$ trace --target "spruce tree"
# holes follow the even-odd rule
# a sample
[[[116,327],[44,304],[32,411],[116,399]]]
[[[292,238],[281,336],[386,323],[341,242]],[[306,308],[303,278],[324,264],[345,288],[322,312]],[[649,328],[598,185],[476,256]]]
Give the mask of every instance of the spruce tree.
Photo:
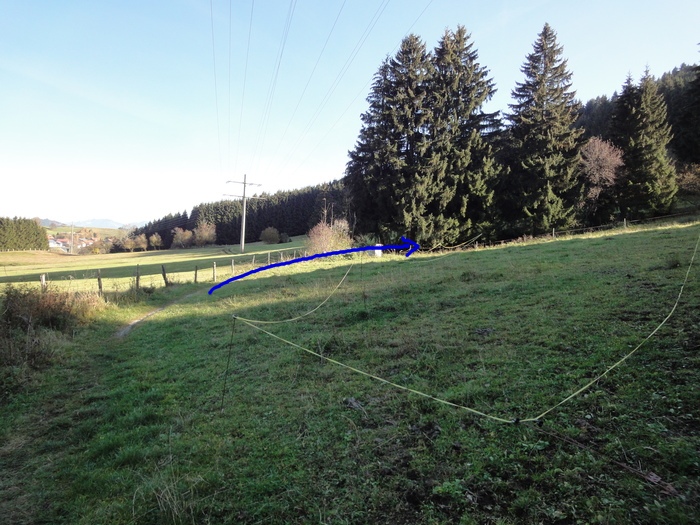
[[[396,141],[387,113],[387,100],[389,85],[389,62],[386,58],[375,75],[371,91],[367,99],[370,108],[360,116],[363,124],[354,150],[350,151],[344,182],[351,196],[352,205],[356,218],[356,226],[360,232],[378,232],[381,225],[390,222],[390,210],[393,206],[392,191],[394,164],[391,160],[395,157]]]
[[[652,77],[647,70],[638,85],[634,85],[629,76],[616,103],[612,123],[614,143],[623,151],[624,170],[618,188],[620,209],[624,218],[632,218],[665,213],[670,210],[677,188],[675,170],[667,153],[667,147],[671,139],[671,130],[666,117],[666,105]]]
[[[682,105],[682,113],[674,129],[675,140],[677,153],[682,160],[693,163],[700,163],[700,65],[696,65],[692,69],[694,77],[684,94],[684,99]]]
[[[433,170],[433,181],[441,190],[437,198],[430,203],[426,210],[433,223],[433,237],[436,243],[447,243],[467,238],[478,232],[488,234],[490,230],[494,183],[498,170],[491,147],[484,139],[484,132],[494,126],[495,114],[485,114],[481,106],[495,94],[493,82],[488,76],[488,70],[478,63],[478,54],[470,40],[470,36],[462,25],[454,32],[446,30],[433,54],[434,74],[430,83],[432,115],[430,120],[431,166]]]
[[[556,32],[546,23],[521,69],[525,76],[525,81],[517,84],[512,93],[515,103],[510,105],[512,113],[508,116],[511,126],[509,130],[510,140],[509,164],[510,172],[500,183],[504,215],[511,223],[506,228],[509,232],[536,234],[549,231],[553,228],[564,228],[573,225],[575,209],[582,199],[581,185],[577,179],[581,130],[574,127],[581,105],[575,100],[575,92],[571,90],[571,74],[567,68],[567,61],[562,58],[563,48],[557,43]]]
[[[431,114],[428,97],[428,81],[432,74],[432,65],[424,44],[416,35],[410,35],[403,40],[395,57],[385,61],[378,71],[368,100],[370,107],[362,116],[363,125],[355,150],[351,152],[346,172],[346,183],[353,197],[353,201],[363,230],[378,232],[384,243],[400,235],[405,235],[421,243],[430,242],[434,227],[426,214],[426,206],[441,192],[441,188],[433,183],[431,161],[429,157],[427,129]]]

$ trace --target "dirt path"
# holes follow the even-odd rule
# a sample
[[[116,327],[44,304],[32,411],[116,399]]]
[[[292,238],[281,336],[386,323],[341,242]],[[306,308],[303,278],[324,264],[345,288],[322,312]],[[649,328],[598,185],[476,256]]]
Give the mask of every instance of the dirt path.
[[[187,295],[179,299],[159,308],[153,310],[141,317],[131,321],[129,324],[119,330],[115,334],[115,338],[122,338],[128,335],[134,327],[143,321],[156,314],[175,304],[201,293],[202,292],[198,291]]]

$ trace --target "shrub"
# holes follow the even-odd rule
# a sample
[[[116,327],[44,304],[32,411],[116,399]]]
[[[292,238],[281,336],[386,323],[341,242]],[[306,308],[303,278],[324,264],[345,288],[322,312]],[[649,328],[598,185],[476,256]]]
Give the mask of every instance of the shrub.
[[[282,232],[284,233],[280,233],[280,243],[288,243],[292,242],[292,240],[290,236],[286,233]]]
[[[336,220],[331,227],[324,222],[320,222],[309,231],[306,246],[307,251],[311,254],[316,254],[331,251],[335,251],[352,248],[352,239],[349,234],[349,227],[347,221],[343,220]]]
[[[5,330],[19,329],[26,332],[37,327],[42,327],[64,332],[68,332],[77,326],[86,323],[100,306],[104,305],[104,301],[95,293],[79,293],[61,292],[49,289],[45,292],[27,287],[16,287],[9,285],[5,290],[2,299],[2,314],[0,322]]]
[[[268,227],[263,230],[260,236],[261,241],[267,244],[276,244],[280,242],[280,235],[277,229],[273,227]]]
[[[216,241],[216,228],[214,224],[206,223],[201,223],[194,231],[194,242],[196,246],[203,246],[209,244],[214,244]]]
[[[77,325],[87,322],[91,317],[105,302],[95,293],[83,293],[79,294],[55,291],[50,289],[44,292],[26,287],[14,287],[9,285],[0,296],[0,391],[7,392],[15,390],[30,379],[32,370],[40,368],[50,363],[54,355],[67,341],[65,334],[70,333]]]
[[[172,230],[173,238],[171,248],[186,248],[191,246],[193,241],[193,235],[192,231],[177,227]]]
[[[162,247],[163,243],[161,236],[157,232],[153,234],[148,238],[148,239],[151,246],[152,247],[157,250],[161,247]]]

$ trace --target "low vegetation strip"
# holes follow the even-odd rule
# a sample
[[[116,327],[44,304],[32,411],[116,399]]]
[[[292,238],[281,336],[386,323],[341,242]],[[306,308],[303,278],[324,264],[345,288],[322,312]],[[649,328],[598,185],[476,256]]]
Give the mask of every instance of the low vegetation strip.
[[[18,390],[4,394],[0,416],[0,515],[17,524],[44,523],[389,523],[442,524],[599,523],[692,524],[700,521],[699,417],[700,395],[700,295],[697,265],[690,265],[700,232],[697,223],[631,232],[607,232],[593,236],[456,253],[447,257],[429,254],[308,263],[250,277],[209,296],[204,285],[185,284],[159,289],[132,302],[108,303],[91,324],[76,329],[61,352]],[[630,351],[667,316],[687,278],[676,312],[640,350],[582,394],[548,414],[543,425],[504,425],[416,395],[412,395],[329,363],[326,357],[421,392],[509,420],[558,403],[566,393],[592,381]],[[324,306],[299,321],[279,324],[270,332],[316,353],[298,352],[279,340],[251,329],[231,331],[232,315],[261,320],[289,319],[316,307],[330,296]],[[130,320],[172,302],[123,339],[112,336]]]

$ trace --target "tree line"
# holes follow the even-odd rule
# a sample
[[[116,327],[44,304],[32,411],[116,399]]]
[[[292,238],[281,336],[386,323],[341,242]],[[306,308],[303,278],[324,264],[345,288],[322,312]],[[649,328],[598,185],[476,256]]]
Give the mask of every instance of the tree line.
[[[432,52],[417,35],[406,36],[395,56],[386,58],[375,75],[358,139],[348,161],[345,180],[362,231],[377,232],[385,242],[405,233],[426,247],[462,242],[479,233],[490,239],[542,234],[549,231],[669,213],[678,190],[676,161],[697,162],[700,89],[700,69],[692,67],[693,79],[681,90],[669,89],[675,96],[673,110],[677,125],[675,161],[669,153],[672,135],[666,102],[657,82],[646,71],[637,84],[629,77],[620,92],[603,111],[594,111],[595,102],[583,106],[575,97],[570,72],[554,30],[545,23],[521,69],[524,79],[511,91],[513,101],[505,115],[487,114],[482,108],[496,90],[464,27],[446,31]],[[673,84],[666,77],[660,85]]]
[[[480,234],[486,239],[505,239],[668,213],[673,207],[678,189],[678,169],[695,181],[686,185],[697,189],[700,158],[700,67],[686,65],[656,80],[646,71],[637,83],[630,76],[612,98],[600,97],[583,104],[576,99],[570,71],[554,30],[546,23],[521,67],[523,78],[511,91],[513,101],[506,112],[489,113],[483,109],[497,89],[464,27],[446,30],[433,51],[416,35],[407,36],[394,56],[387,57],[378,68],[367,100],[368,108],[361,116],[362,125],[342,180],[298,190],[259,195],[248,201],[246,242],[257,241],[263,229],[271,227],[290,236],[304,234],[321,221],[331,225],[333,218],[346,218],[353,234],[372,234],[388,244],[404,234],[426,247],[457,244]],[[178,246],[174,235],[209,224],[214,226],[217,244],[239,243],[242,212],[241,201],[224,200],[195,206],[192,211],[167,216],[136,230],[134,235],[158,235],[162,247]]]
[[[284,237],[296,236],[305,234],[317,223],[324,220],[331,222],[334,217],[347,217],[350,212],[347,203],[347,196],[341,181],[335,181],[319,185],[290,191],[281,191],[273,194],[263,193],[247,200],[246,211],[246,242],[258,242],[263,231],[270,227],[275,228]],[[238,200],[224,200],[216,202],[200,204],[194,207],[190,213],[185,212],[168,215],[134,230],[131,236],[149,239],[149,249],[186,247],[196,243],[198,229],[209,227],[214,229],[204,243],[235,244],[240,241],[242,214],[242,202]],[[151,237],[156,240],[156,245],[150,242]]]
[[[22,218],[18,218],[0,217],[0,250],[48,250],[48,240],[45,228],[39,225],[34,219]]]

